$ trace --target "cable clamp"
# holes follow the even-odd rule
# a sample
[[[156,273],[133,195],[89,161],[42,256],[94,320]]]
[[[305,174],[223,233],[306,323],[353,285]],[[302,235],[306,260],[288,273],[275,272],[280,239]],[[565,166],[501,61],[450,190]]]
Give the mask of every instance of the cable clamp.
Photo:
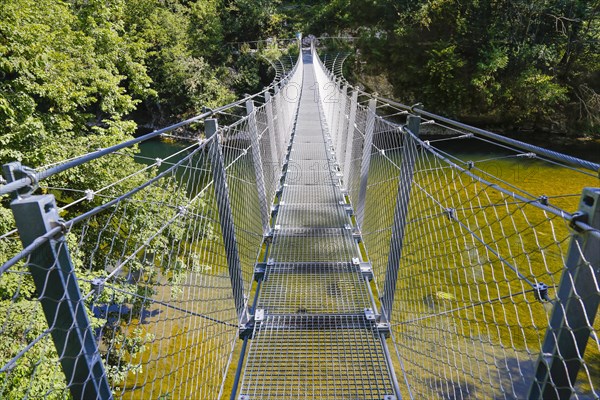
[[[29,179],[32,182],[23,190],[27,190],[18,194],[22,196],[27,196],[33,193],[39,186],[39,182],[38,177],[35,170],[29,167],[21,166],[17,171]]]
[[[184,216],[186,215],[188,210],[187,207],[183,206],[177,206],[178,214]]]
[[[578,231],[579,232],[583,230],[576,225],[579,223],[583,223],[587,224],[588,222],[588,214],[582,211],[578,211],[573,213],[569,222],[569,226],[576,231]]]
[[[417,108],[421,109],[425,106],[422,105],[424,104],[419,102],[420,103],[413,104],[415,105],[410,106],[410,112],[412,113],[416,113],[418,112],[414,110]]]
[[[91,201],[94,199],[95,193],[94,191],[90,189],[87,189],[84,191],[86,200]]]
[[[548,285],[547,285],[543,283],[537,283],[533,285],[534,295],[535,299],[542,302],[550,302],[551,300],[548,294]]]
[[[516,157],[524,157],[532,159],[537,157],[536,153],[530,152],[531,153],[527,153],[517,154]]]
[[[91,288],[94,293],[94,297],[97,299],[103,292],[105,283],[105,279],[103,278],[94,278],[91,282]]]

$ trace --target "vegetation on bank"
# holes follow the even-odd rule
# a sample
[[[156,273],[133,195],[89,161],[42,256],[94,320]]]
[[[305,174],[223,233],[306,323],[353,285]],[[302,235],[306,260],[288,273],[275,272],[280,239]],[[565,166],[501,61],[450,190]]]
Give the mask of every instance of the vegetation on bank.
[[[406,103],[423,102],[428,110],[476,123],[511,129],[545,131],[582,136],[600,136],[600,2],[596,0],[568,0],[562,1],[540,0],[459,1],[454,0],[336,0],[331,2],[313,1],[309,8],[291,8],[299,28],[309,26],[306,30],[317,35],[354,36],[357,40],[345,46],[355,53],[347,62],[347,70],[354,80],[366,84],[369,89]]]

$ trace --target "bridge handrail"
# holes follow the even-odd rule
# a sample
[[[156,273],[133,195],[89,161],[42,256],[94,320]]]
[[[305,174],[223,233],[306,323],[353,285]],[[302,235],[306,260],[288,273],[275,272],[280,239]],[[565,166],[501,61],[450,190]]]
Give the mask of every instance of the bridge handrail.
[[[22,245],[6,245],[0,268],[0,279],[19,282],[13,294],[2,297],[3,328],[0,333],[3,340],[10,335],[5,326],[17,318],[19,307],[36,307],[34,320],[45,316],[48,329],[27,333],[35,339],[19,342],[1,358],[0,397],[16,397],[21,387],[37,388],[42,376],[28,370],[30,358],[39,364],[60,364],[66,380],[54,380],[46,395],[68,390],[74,398],[112,398],[118,390],[147,393],[140,397],[155,397],[155,390],[191,393],[201,387],[192,397],[221,398],[238,333],[248,322],[254,263],[259,258],[264,235],[269,233],[270,205],[281,184],[281,176],[300,98],[292,96],[302,85],[303,67],[301,54],[293,66],[288,62],[283,74],[262,91],[200,114],[189,119],[116,145],[33,169],[15,162],[4,165],[5,185],[0,185],[0,195],[18,192],[11,204],[16,229],[0,233],[1,246],[20,237]],[[132,361],[135,354],[154,351],[154,346],[187,346],[192,335],[195,339],[193,355],[166,368],[175,371],[194,365],[211,365],[210,372],[195,377],[199,384],[182,387],[169,380],[167,389],[146,385],[152,374],[165,368],[163,362],[190,350],[181,350],[175,355],[162,353],[152,360]],[[49,180],[36,192],[39,181],[113,154],[135,158],[107,182],[93,182],[82,188],[70,182],[54,188]],[[192,141],[154,159],[120,150],[163,135]],[[33,347],[44,339],[54,352],[43,360]],[[190,134],[167,133],[198,121],[204,126],[187,128]],[[141,340],[142,346],[118,352],[133,340]],[[22,283],[36,292],[30,297],[21,288]],[[133,378],[127,374],[135,369],[144,376]],[[92,327],[92,317],[98,318],[101,329]],[[131,384],[131,379],[146,382],[140,387]],[[178,339],[180,327],[186,339]],[[121,365],[113,369],[113,359]],[[188,374],[176,379],[189,380]],[[222,115],[223,126],[216,121]],[[15,390],[8,386],[17,381]],[[167,333],[154,335],[160,329]]]
[[[190,118],[172,125],[153,131],[149,133],[104,149],[100,149],[94,152],[86,154],[55,166],[39,171],[32,171],[22,178],[0,186],[0,196],[6,195],[36,184],[39,182],[52,176],[115,152],[152,139],[177,129],[203,120],[235,107],[243,105],[248,101],[262,96],[293,75],[297,68],[298,62],[293,69],[280,79],[273,82],[268,86],[259,92],[245,97],[234,102],[212,109]]]
[[[333,70],[325,65],[319,57],[317,57],[319,64],[323,66],[326,70],[342,79],[344,83],[350,88],[369,98],[375,99],[387,105],[402,111],[406,111],[420,116],[432,119],[455,128],[464,130],[471,133],[509,145],[521,150],[534,153],[545,157],[552,160],[561,162],[570,166],[594,172],[600,178],[600,164],[551,150],[504,136],[490,131],[472,126],[425,110],[419,104],[410,106],[385,97],[380,97],[360,89],[358,86],[350,84],[343,75],[341,65],[332,64]],[[347,57],[342,57],[341,64],[345,61]]]
[[[438,121],[456,128],[500,142],[517,148],[526,151],[535,153],[556,161],[562,162],[570,166],[580,168],[594,172],[600,176],[600,164],[541,147],[514,139],[483,129],[479,128],[426,111],[417,106],[408,106],[386,98],[380,98],[378,99],[395,107],[401,108],[412,113]]]

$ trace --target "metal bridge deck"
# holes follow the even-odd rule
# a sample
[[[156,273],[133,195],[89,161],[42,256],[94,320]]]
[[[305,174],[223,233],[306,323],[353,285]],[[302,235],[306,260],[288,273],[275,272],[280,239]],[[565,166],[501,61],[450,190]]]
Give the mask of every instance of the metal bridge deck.
[[[372,309],[373,300],[358,263],[360,252],[351,230],[352,222],[346,211],[335,165],[334,153],[330,147],[322,113],[314,95],[315,78],[310,59],[305,56],[304,79],[296,129],[292,141],[287,172],[276,221],[274,236],[264,280],[258,297],[257,310],[264,310],[264,319],[256,324],[245,367],[239,399],[243,400],[258,399],[395,399],[391,368],[385,356],[383,337],[372,320],[366,318],[365,309]]]

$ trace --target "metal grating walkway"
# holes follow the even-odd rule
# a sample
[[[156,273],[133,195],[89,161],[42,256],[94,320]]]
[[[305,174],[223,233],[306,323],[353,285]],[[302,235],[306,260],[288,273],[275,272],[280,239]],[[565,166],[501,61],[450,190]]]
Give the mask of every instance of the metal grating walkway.
[[[391,400],[397,398],[391,364],[386,356],[385,337],[372,315],[374,303],[361,262],[361,257],[340,185],[340,177],[320,106],[314,96],[315,78],[310,55],[304,54],[304,77],[296,130],[292,139],[287,171],[276,218],[273,239],[257,304],[255,327],[244,370],[239,400],[274,399],[368,399]]]

